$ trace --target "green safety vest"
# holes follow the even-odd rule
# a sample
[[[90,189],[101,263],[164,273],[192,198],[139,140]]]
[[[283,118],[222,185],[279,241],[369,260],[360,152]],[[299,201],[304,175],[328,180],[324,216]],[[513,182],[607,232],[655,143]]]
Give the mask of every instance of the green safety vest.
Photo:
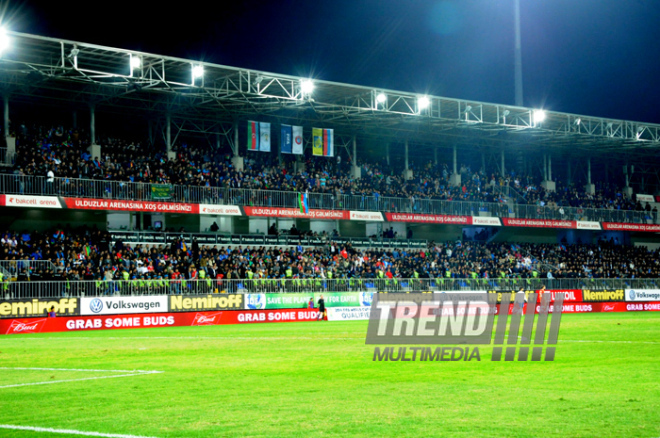
[[[292,269],[288,268],[286,270],[286,276],[287,278],[291,278],[293,274],[293,273]]]
[[[203,280],[204,279],[206,278],[206,272],[204,270],[200,270],[199,273],[199,278]]]

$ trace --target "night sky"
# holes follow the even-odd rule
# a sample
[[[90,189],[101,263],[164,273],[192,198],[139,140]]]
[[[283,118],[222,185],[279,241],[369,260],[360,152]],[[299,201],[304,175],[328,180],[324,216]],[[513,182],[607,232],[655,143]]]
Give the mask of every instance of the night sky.
[[[5,25],[16,31],[235,66],[362,85],[496,103],[513,104],[513,0],[318,0],[260,1],[234,1],[232,7],[222,5],[230,2],[177,2],[175,7],[166,7],[164,2],[42,2],[12,2],[5,12]],[[660,123],[660,0],[521,0],[522,46],[525,106],[603,117]]]

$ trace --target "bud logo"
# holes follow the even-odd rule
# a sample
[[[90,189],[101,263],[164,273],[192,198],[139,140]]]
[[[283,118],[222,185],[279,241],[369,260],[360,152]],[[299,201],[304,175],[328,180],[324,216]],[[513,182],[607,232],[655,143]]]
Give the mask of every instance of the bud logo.
[[[266,308],[266,299],[265,294],[245,294],[246,304],[246,308],[250,310],[260,310]]]
[[[16,320],[12,321],[12,322],[7,331],[6,334],[21,333],[39,333],[43,327],[47,319],[40,319],[42,320],[32,321],[27,323]]]
[[[361,292],[360,295],[360,302],[362,306],[370,306],[372,305],[373,297],[373,292]]]
[[[603,313],[604,312],[610,312],[615,311],[615,305],[611,304],[604,304],[601,309]]]
[[[223,312],[216,312],[218,313],[209,314],[197,313],[194,318],[194,319],[191,325],[193,326],[216,325],[220,323],[220,317]]]

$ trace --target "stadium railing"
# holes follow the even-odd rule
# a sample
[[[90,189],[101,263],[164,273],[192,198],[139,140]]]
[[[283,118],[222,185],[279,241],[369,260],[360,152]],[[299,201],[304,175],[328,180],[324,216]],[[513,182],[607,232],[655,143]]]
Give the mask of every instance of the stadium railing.
[[[6,272],[11,277],[15,277],[22,271],[32,272],[37,270],[48,271],[55,271],[56,267],[50,260],[0,260],[0,268],[4,269],[3,273]]]
[[[50,183],[46,177],[2,174],[0,178],[0,194],[55,195],[69,197],[139,201],[152,201],[157,200],[170,202],[286,208],[298,208],[298,192],[197,186],[172,185],[165,199],[159,191],[158,200],[154,198],[155,189],[163,185],[156,184],[68,178],[55,178]],[[511,207],[505,203],[472,202],[378,196],[344,195],[335,195],[323,193],[308,193],[308,205],[310,209],[373,211],[460,216],[486,216],[534,219],[575,220],[607,222],[649,223],[655,219],[642,211],[563,207],[563,215],[558,207],[516,204]]]
[[[544,284],[548,290],[574,290],[587,289],[593,291],[609,291],[629,289],[660,289],[660,279],[462,279],[431,279],[425,278],[407,279],[332,279],[311,278],[307,279],[235,279],[173,280],[165,279],[143,280],[138,279],[105,281],[101,280],[83,281],[4,281],[0,283],[1,295],[6,300],[17,299],[108,296],[125,296],[224,293],[302,293],[325,292],[387,292],[394,293],[440,291],[490,291],[513,292],[520,290],[539,290]]]
[[[261,234],[253,235],[244,235],[215,233],[211,232],[198,233],[165,232],[143,231],[110,231],[111,240],[115,243],[119,241],[128,244],[138,243],[145,244],[170,244],[182,238],[188,246],[195,240],[201,245],[242,245],[252,246],[277,245],[294,247],[299,244],[305,247],[322,246],[332,242],[342,245],[349,243],[355,247],[382,248],[403,248],[426,249],[429,241],[422,239],[374,239],[366,238],[318,237],[290,235],[265,235]],[[0,266],[4,263],[0,261]]]

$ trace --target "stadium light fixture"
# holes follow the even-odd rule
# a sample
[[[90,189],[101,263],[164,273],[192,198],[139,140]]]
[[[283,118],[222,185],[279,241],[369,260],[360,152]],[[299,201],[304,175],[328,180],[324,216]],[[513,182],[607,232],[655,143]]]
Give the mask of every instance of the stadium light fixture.
[[[426,96],[420,96],[417,101],[418,109],[420,112],[425,109],[427,109],[430,105],[430,99]]]
[[[304,95],[310,95],[313,91],[315,87],[313,81],[309,79],[306,79],[301,81],[301,93]]]
[[[376,97],[376,101],[378,104],[382,104],[386,102],[387,98],[387,96],[383,93],[379,93]]]
[[[203,77],[204,73],[204,69],[203,66],[198,64],[199,65],[194,65],[192,68],[192,73],[193,81],[198,78]]]
[[[546,116],[546,112],[543,110],[538,109],[540,110],[534,110],[533,113],[533,118],[534,124],[539,124],[543,122],[545,120]]]
[[[9,47],[10,45],[10,40],[5,28],[4,27],[0,27],[0,55],[6,51]]]
[[[130,65],[132,69],[139,69],[141,66],[141,60],[139,57],[132,55],[130,55]]]

